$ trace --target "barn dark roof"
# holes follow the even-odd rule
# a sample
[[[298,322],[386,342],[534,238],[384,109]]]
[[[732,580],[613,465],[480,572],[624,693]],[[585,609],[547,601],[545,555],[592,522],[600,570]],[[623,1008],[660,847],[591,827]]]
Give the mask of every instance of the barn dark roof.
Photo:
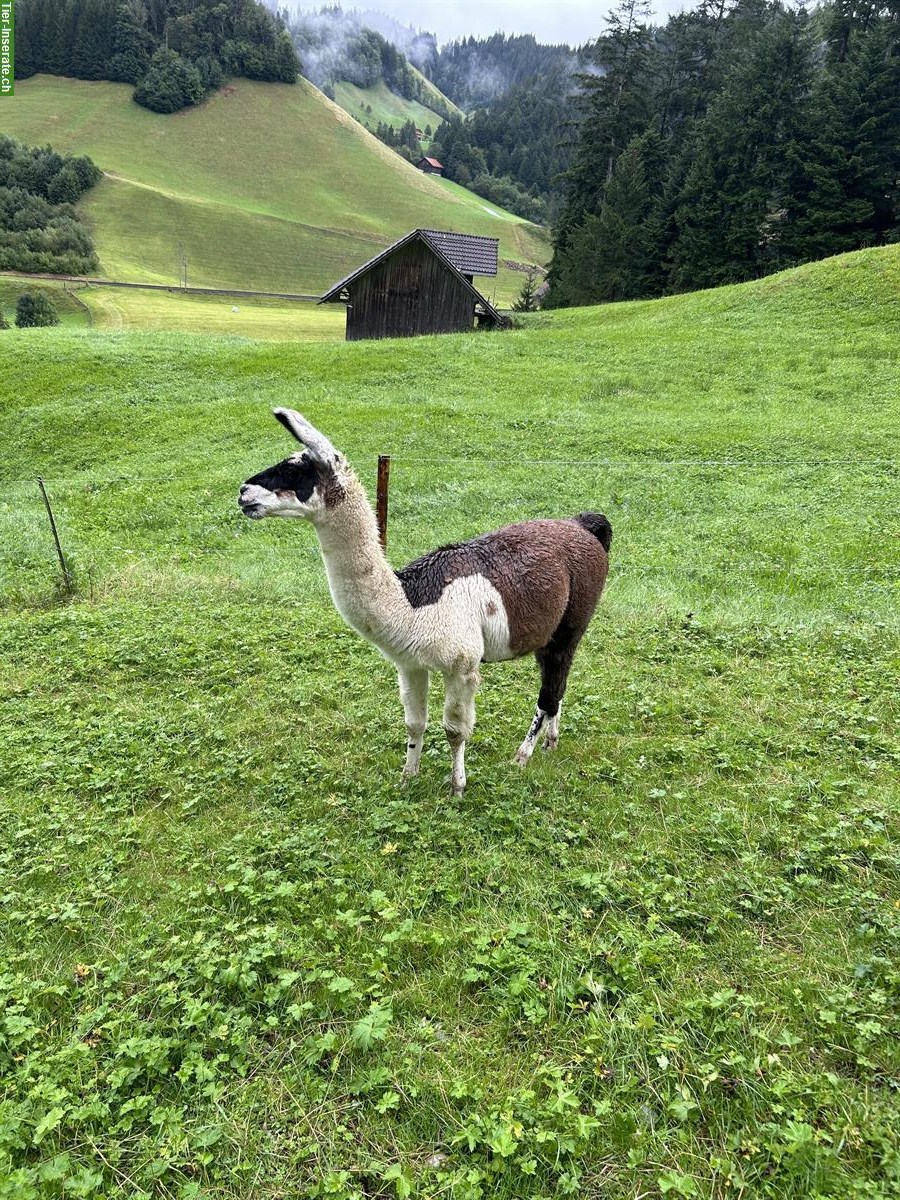
[[[450,260],[462,274],[496,276],[498,268],[498,249],[499,239],[490,237],[427,229],[422,229],[421,233]]]
[[[341,302],[343,291],[358,278],[380,263],[399,248],[417,239],[425,242],[436,255],[472,294],[476,303],[480,304],[485,312],[500,324],[504,321],[487,299],[478,292],[466,276],[475,273],[496,273],[498,239],[430,230],[416,229],[391,245],[332,286],[317,303]],[[493,243],[493,272],[483,271],[479,268],[459,266],[463,247],[461,243]],[[455,245],[455,262],[439,242],[438,239],[458,239]],[[485,249],[480,249],[481,261],[487,264],[489,255]]]

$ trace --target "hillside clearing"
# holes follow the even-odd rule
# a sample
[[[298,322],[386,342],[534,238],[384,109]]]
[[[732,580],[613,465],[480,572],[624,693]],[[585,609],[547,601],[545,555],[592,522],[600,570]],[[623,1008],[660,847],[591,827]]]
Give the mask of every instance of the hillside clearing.
[[[361,88],[349,82],[343,81],[335,84],[335,99],[348,114],[359,120],[367,129],[373,131],[380,122],[397,129],[410,120],[422,131],[428,125],[434,133],[442,122],[443,118],[438,113],[417,101],[404,99],[390,90],[382,80],[367,88]],[[425,145],[429,144],[431,139],[426,137]]]
[[[402,1197],[516,1200],[574,1196],[886,1200],[897,1195],[900,935],[896,809],[900,547],[896,463],[899,247],[831,260],[748,285],[659,301],[541,315],[516,332],[375,343],[270,344],[184,335],[61,329],[0,334],[6,474],[0,506],[0,648],[7,685],[0,697],[2,1037],[0,1041],[0,1197]],[[372,481],[377,452],[393,453],[389,555],[396,565],[430,546],[523,517],[604,509],[615,528],[610,586],[572,671],[559,750],[520,773],[508,763],[533,711],[537,674],[529,661],[486,668],[464,800],[445,795],[446,748],[433,710],[421,779],[398,791],[404,737],[392,669],[334,613],[309,528],[243,520],[234,503],[239,482],[293,448],[268,412],[277,403],[304,408]],[[79,590],[61,605],[46,517],[31,477],[45,474]]]

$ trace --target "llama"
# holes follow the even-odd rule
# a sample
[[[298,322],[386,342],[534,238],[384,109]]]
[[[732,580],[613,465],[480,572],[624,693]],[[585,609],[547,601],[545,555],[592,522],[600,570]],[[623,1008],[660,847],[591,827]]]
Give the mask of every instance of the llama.
[[[463,543],[443,546],[393,572],[380,546],[375,516],[365,491],[344,456],[298,412],[277,407],[274,416],[306,449],[248,479],[240,488],[238,504],[248,518],[276,517],[309,519],[319,538],[332,600],[345,621],[396,666],[408,735],[403,780],[418,775],[426,725],[430,672],[441,672],[445,682],[443,724],[452,755],[451,789],[460,795],[466,786],[465,745],[473,733],[480,664],[535,654],[542,679],[534,717],[513,761],[525,767],[545,723],[544,744],[549,751],[558,746],[561,702],[575,651],[587,627],[605,583],[612,530],[606,516],[587,512],[570,519],[537,519],[510,525]]]

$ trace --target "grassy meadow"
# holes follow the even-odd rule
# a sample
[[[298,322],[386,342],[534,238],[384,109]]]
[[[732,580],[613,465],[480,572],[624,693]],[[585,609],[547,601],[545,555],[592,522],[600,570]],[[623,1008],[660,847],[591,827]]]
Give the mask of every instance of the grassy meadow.
[[[90,327],[111,331],[170,331],[234,336],[277,341],[319,341],[344,339],[346,309],[339,305],[320,306],[313,302],[291,301],[270,297],[236,297],[192,294],[188,292],[129,289],[19,277],[0,276],[0,308],[13,325],[17,299],[24,290],[44,292],[56,307],[61,325],[69,327]]]
[[[0,989],[0,1197],[337,1198],[403,1197],[505,1200],[765,1197],[774,1200],[885,1200],[900,1194],[897,821],[900,536],[897,461],[900,247],[845,256],[747,285],[658,301],[539,315],[512,332],[368,343],[307,343],[69,328],[0,333],[4,483],[0,500],[0,821]],[[533,713],[537,675],[530,661],[485,667],[465,797],[450,800],[437,686],[421,778],[398,789],[405,738],[393,670],[333,612],[310,528],[241,518],[234,500],[240,481],[293,449],[268,410],[281,403],[305,410],[373,483],[377,453],[392,453],[389,557],[397,565],[430,546],[525,517],[605,510],[615,528],[609,586],[572,671],[557,754],[539,755],[524,774],[509,763]],[[45,475],[77,584],[73,598],[63,596],[34,475]]]
[[[77,285],[52,282],[24,276],[15,277],[0,275],[0,308],[10,326],[14,326],[17,302],[24,292],[41,293],[46,294],[56,308],[61,325],[68,327],[82,327],[92,324],[91,314],[81,297],[82,288]]]
[[[542,263],[548,258],[547,234],[537,226],[488,205],[472,193],[414,169],[304,80],[293,86],[236,80],[196,108],[165,117],[135,105],[128,85],[39,76],[20,82],[3,118],[3,132],[32,145],[50,144],[60,152],[88,153],[107,174],[83,201],[105,277],[134,282],[175,283],[185,255],[191,284],[202,286],[317,294],[413,227],[438,227],[500,237],[500,259]],[[519,294],[521,274],[504,267],[495,283],[500,303],[509,303]]]
[[[428,125],[435,133],[443,119],[438,113],[417,101],[407,100],[392,92],[383,80],[365,89],[347,81],[341,81],[335,85],[335,100],[348,113],[359,120],[367,129],[374,130],[380,122],[398,129],[409,120],[413,120],[418,128],[424,130]]]

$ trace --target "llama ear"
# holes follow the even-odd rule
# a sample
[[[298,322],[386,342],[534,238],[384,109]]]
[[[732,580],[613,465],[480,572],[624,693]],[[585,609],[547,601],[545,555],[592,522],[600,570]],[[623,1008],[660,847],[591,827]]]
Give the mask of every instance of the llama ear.
[[[323,464],[332,465],[340,458],[340,454],[328,439],[318,431],[296,410],[284,408],[277,408],[272,411],[274,416],[298,441],[305,445],[311,458]]]

